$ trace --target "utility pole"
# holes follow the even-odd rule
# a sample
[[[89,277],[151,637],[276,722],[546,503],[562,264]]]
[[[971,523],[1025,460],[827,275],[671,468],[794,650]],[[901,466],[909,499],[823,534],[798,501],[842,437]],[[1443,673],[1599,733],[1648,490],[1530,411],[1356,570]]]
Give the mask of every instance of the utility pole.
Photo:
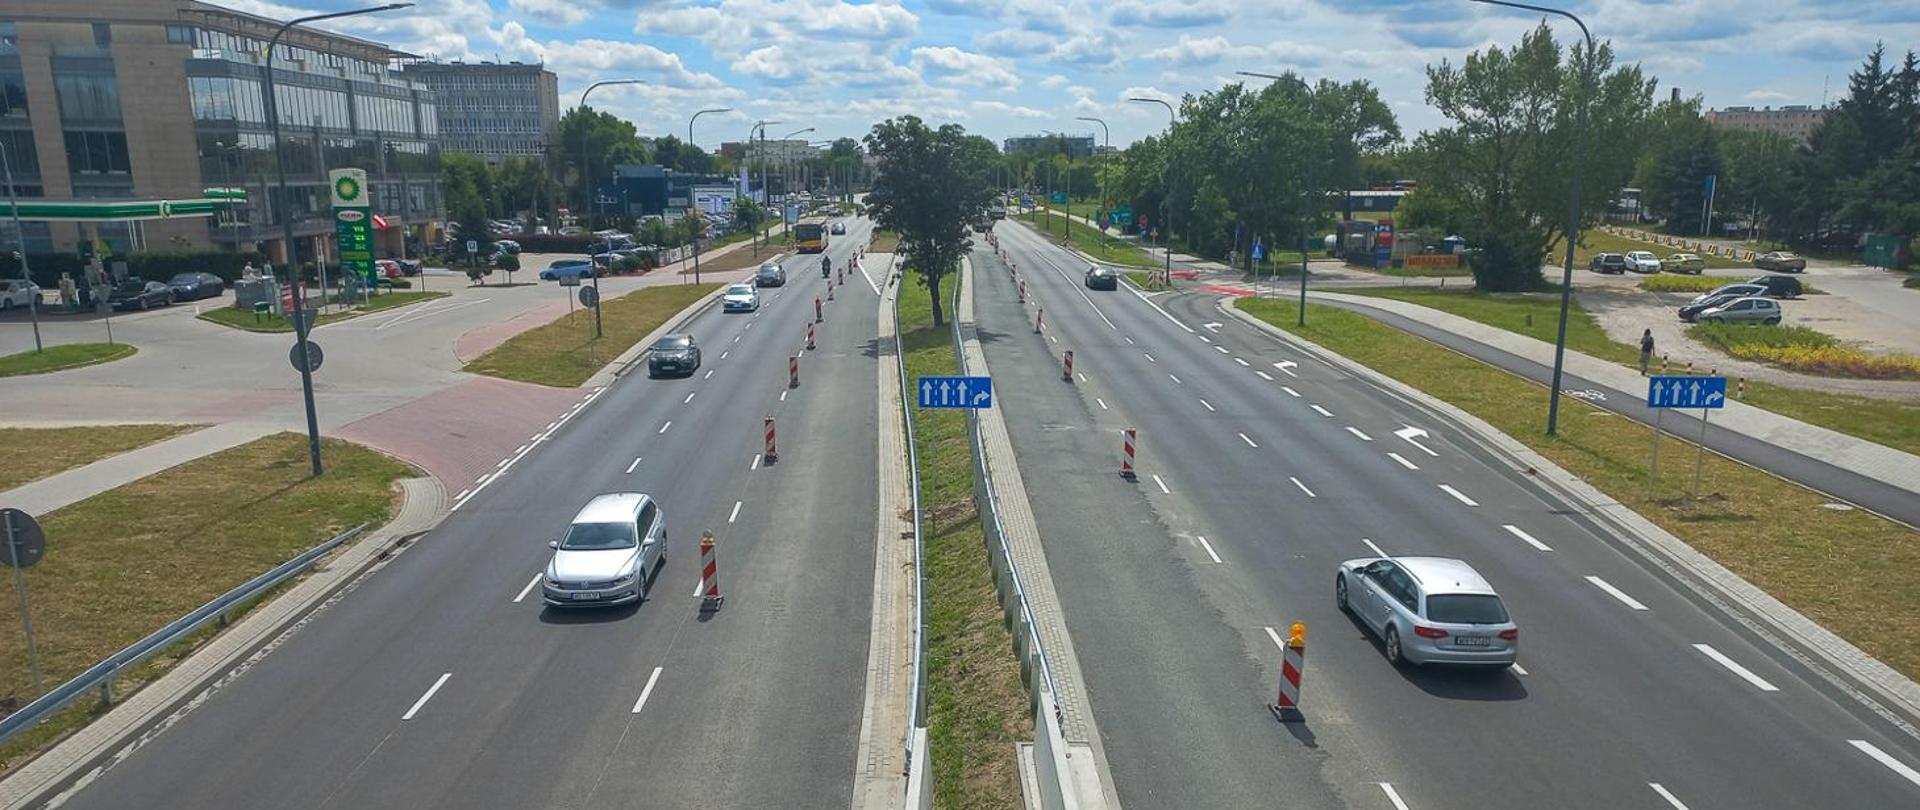
[[[583,91],[578,109],[580,113],[582,153],[582,182],[585,192],[584,196],[588,204],[589,234],[592,230],[592,213],[596,196],[591,183],[591,160],[589,136],[592,128],[588,119],[587,99],[594,90],[602,86],[644,84],[640,79],[616,79],[596,82]],[[594,302],[595,336],[596,340],[604,335],[599,293],[599,283],[600,272],[590,256],[589,263],[595,297]]]
[[[1139,103],[1154,103],[1163,106],[1169,112],[1169,126],[1167,139],[1163,146],[1164,153],[1163,174],[1164,193],[1162,222],[1166,229],[1167,237],[1162,243],[1165,256],[1165,267],[1161,283],[1171,285],[1171,240],[1172,232],[1170,218],[1172,205],[1171,190],[1172,137],[1177,120],[1177,116],[1171,104],[1159,98],[1133,97],[1128,101]]]

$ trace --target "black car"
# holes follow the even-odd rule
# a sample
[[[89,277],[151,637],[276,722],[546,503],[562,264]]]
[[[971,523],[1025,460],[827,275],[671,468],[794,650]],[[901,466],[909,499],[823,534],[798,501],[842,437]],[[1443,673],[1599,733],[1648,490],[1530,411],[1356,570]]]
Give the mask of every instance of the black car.
[[[155,306],[166,306],[174,301],[173,290],[166,284],[155,281],[144,281],[137,279],[129,279],[116,286],[109,295],[109,303],[114,310],[145,310]]]
[[[1591,259],[1590,268],[1593,272],[1608,274],[1624,274],[1628,268],[1627,258],[1623,254],[1615,253],[1601,253],[1596,255]]]
[[[1764,275],[1749,280],[1747,283],[1760,285],[1766,288],[1764,295],[1775,298],[1796,298],[1803,294],[1804,287],[1798,278],[1785,275]]]
[[[1678,317],[1685,322],[1693,322],[1698,314],[1706,309],[1723,305],[1745,296],[1740,293],[1721,293],[1706,296],[1682,306],[1678,310]]]
[[[174,301],[189,301],[221,296],[225,284],[219,276],[204,272],[188,272],[175,275],[166,284],[172,290]]]
[[[1089,289],[1102,290],[1116,290],[1118,286],[1118,273],[1110,267],[1092,266],[1086,272],[1084,282]]]
[[[656,341],[650,351],[648,369],[650,378],[673,374],[691,376],[701,363],[701,351],[690,334],[669,334]]]

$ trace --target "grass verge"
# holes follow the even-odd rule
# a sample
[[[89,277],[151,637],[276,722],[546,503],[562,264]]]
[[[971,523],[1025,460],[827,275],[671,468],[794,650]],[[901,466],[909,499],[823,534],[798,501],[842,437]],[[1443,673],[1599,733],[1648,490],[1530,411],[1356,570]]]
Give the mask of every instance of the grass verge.
[[[912,409],[920,465],[927,592],[925,596],[929,733],[936,808],[1018,808],[1023,806],[1014,744],[1033,737],[1032,716],[997,591],[974,496],[972,447],[964,411]],[[931,304],[924,289],[903,290],[900,300],[901,341],[909,382],[919,376],[958,373],[950,328],[932,325]]]
[[[327,474],[309,479],[305,436],[282,432],[112,489],[41,517],[50,549],[40,564],[24,572],[33,599],[34,623],[46,690],[172,620],[337,533],[362,522],[383,523],[395,512],[395,481],[414,474],[408,467],[374,451],[344,442],[324,440]],[[86,700],[0,748],[0,766],[10,768],[99,713],[96,701]],[[0,634],[0,672],[7,694],[23,700],[33,694],[23,641],[18,633]],[[126,695],[191,650],[186,644],[115,682],[116,694]],[[20,622],[15,600],[3,600],[0,622],[15,628]]]
[[[1383,275],[1402,277],[1471,277],[1472,273],[1464,264],[1455,267],[1413,266],[1394,267],[1390,264],[1383,267],[1374,268],[1371,272]]]
[[[52,428],[0,428],[0,492],[105,458],[152,444],[197,429],[195,425],[158,424],[138,424]]]
[[[1679,248],[1631,239],[1604,232],[1596,228],[1590,228],[1582,231],[1575,252],[1576,269],[1584,269],[1588,267],[1594,254],[1605,252],[1620,253],[1642,250],[1649,251],[1662,258],[1681,252],[1693,252],[1701,258],[1706,268],[1727,269],[1753,269],[1751,264],[1705,253],[1690,251],[1684,251]],[[1547,263],[1557,265],[1564,260],[1564,247],[1556,241],[1547,251]]]
[[[292,331],[292,322],[276,313],[259,315],[251,311],[233,307],[224,307],[201,312],[197,317],[202,320],[245,331],[264,333],[288,333]],[[320,326],[356,317],[361,313],[354,311],[324,312],[315,318],[314,326]]]
[[[75,343],[49,346],[38,352],[30,351],[0,357],[0,377],[45,373],[108,362],[131,356],[139,350],[133,345],[121,343]]]
[[[1558,437],[1543,435],[1546,388],[1351,312],[1312,304],[1306,328],[1294,327],[1297,311],[1293,302],[1241,299],[1236,304],[1247,312],[1464,409],[1525,444],[1771,594],[1910,677],[1920,676],[1920,614],[1910,609],[1920,598],[1920,533],[1862,511],[1829,511],[1825,497],[1714,453],[1704,457],[1700,500],[1685,497],[1692,446],[1670,436],[1665,441],[1671,466],[1656,488],[1648,479],[1649,429],[1625,419],[1578,403],[1561,410]],[[1881,572],[1885,577],[1860,578],[1861,570]]]
[[[1139,267],[1154,267],[1160,263],[1130,241],[1105,235],[1083,223],[1076,223],[1069,229],[1067,218],[1057,215],[1049,216],[1042,210],[1020,215],[1016,218],[1049,237],[1057,239],[1070,236],[1073,247],[1098,261],[1109,264]]]
[[[892,231],[883,229],[874,231],[871,244],[868,248],[869,252],[892,253],[897,251],[899,240],[898,234]]]
[[[663,285],[643,288],[602,302],[603,337],[594,338],[595,318],[592,309],[580,308],[556,320],[514,336],[463,367],[465,371],[548,386],[573,387],[583,383],[606,364],[693,303],[722,285],[715,283]]]
[[[1920,356],[1900,354],[1870,354],[1846,345],[1830,335],[1802,326],[1747,324],[1703,323],[1688,327],[1689,335],[1736,358],[1754,361],[1797,372],[1827,376],[1874,379],[1920,379]]]

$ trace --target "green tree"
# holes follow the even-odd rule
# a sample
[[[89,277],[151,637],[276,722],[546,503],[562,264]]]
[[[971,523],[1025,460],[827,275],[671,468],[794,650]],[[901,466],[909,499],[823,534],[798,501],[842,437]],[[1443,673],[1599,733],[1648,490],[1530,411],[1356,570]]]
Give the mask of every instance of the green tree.
[[[935,326],[943,324],[941,281],[954,270],[970,245],[968,225],[984,216],[993,194],[988,176],[998,152],[989,140],[968,134],[957,123],[929,129],[918,117],[906,115],[877,124],[865,138],[866,150],[878,159],[878,171],[867,199],[868,212],[881,227],[898,233],[906,265],[930,293]]]
[[[521,269],[521,263],[518,256],[510,253],[502,252],[493,256],[491,264],[506,273],[508,285],[512,285],[512,274]]]
[[[1794,206],[1796,193],[1793,182],[1797,146],[1793,139],[1781,133],[1726,129],[1715,132],[1726,168],[1719,186],[1716,210],[1727,212],[1727,219],[1745,219],[1756,237],[1764,237]]]
[[[1688,234],[1702,233],[1706,225],[1703,219],[1708,194],[1706,185],[1709,177],[1719,178],[1724,168],[1716,135],[1700,113],[1701,99],[1667,100],[1655,107],[1649,117],[1643,138],[1646,148],[1640,158],[1634,182],[1642,191],[1642,200],[1650,212],[1665,219],[1670,231]]]
[[[568,185],[572,197],[580,206],[579,211],[590,211],[581,176],[583,168],[590,169],[596,177],[604,178],[610,176],[614,166],[621,164],[645,164],[650,155],[639,139],[634,124],[611,114],[587,108],[574,108],[561,117],[556,134],[558,154],[570,178]],[[588,156],[592,159],[590,165],[582,160]]]

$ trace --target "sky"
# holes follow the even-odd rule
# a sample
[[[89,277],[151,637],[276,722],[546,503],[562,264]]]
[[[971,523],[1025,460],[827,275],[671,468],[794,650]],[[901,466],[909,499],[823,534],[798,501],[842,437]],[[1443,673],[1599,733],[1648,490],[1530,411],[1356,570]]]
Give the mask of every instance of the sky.
[[[694,139],[707,148],[744,138],[758,120],[771,120],[769,139],[811,126],[808,139],[863,136],[878,120],[909,112],[933,123],[955,122],[994,140],[1049,131],[1109,137],[1116,148],[1165,128],[1168,114],[1160,105],[1128,102],[1134,96],[1176,100],[1242,80],[1238,69],[1374,83],[1409,136],[1447,123],[1424,102],[1425,68],[1494,45],[1511,46],[1542,15],[1457,0],[931,0],[418,0],[412,8],[319,24],[439,60],[543,62],[558,75],[563,109],[579,103],[579,92],[598,79],[639,79],[646,83],[596,89],[592,105],[634,121],[642,135],[685,134],[689,115],[703,108],[733,108],[700,117]],[[1579,0],[1562,6],[1582,17],[1595,36],[1658,79],[1658,98],[1675,87],[1709,106],[1819,104],[1843,94],[1848,77],[1878,40],[1894,51],[1920,43],[1920,2],[1888,0]],[[365,0],[211,0],[217,4],[281,19],[376,4]],[[1554,16],[1554,31],[1563,43],[1579,35],[1572,22]]]

